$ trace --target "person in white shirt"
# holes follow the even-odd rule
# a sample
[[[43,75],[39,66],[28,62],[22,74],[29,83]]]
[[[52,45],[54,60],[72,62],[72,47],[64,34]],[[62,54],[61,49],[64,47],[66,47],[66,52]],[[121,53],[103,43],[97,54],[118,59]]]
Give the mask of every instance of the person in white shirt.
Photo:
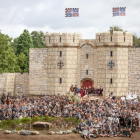
[[[126,97],[127,100],[132,100],[134,98],[132,98],[130,93],[128,92],[127,96]]]
[[[134,91],[133,95],[133,99],[137,99],[137,95]]]
[[[85,126],[83,131],[82,132],[82,137],[86,140],[86,139],[90,139],[90,134],[87,128],[87,126]]]

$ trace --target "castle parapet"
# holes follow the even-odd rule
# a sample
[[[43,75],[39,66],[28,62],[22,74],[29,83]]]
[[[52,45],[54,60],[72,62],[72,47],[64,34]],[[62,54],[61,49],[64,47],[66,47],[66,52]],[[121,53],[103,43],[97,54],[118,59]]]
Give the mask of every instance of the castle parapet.
[[[79,46],[79,42],[81,38],[82,40],[82,35],[78,33],[73,33],[75,34],[71,33],[65,32],[61,34],[58,32],[54,33],[47,33],[45,39],[46,48],[47,47],[77,47]]]
[[[118,46],[122,47],[120,46],[124,47],[122,46],[127,47],[132,47],[133,45],[133,37],[132,33],[128,32],[119,31],[115,31],[111,34],[109,30],[108,32],[96,33],[96,46],[114,46],[118,47],[116,46],[120,47]]]

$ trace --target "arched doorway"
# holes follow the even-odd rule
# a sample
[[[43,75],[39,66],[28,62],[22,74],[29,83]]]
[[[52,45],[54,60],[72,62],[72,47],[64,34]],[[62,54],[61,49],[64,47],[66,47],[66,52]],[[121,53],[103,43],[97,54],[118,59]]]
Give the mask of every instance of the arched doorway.
[[[92,87],[94,84],[93,80],[88,78],[84,79],[81,81],[81,86],[86,87],[90,87],[88,86]]]

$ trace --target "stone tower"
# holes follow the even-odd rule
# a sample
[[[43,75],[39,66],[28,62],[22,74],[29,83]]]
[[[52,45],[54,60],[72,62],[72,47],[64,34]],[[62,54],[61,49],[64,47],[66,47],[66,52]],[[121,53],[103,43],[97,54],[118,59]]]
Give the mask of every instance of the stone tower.
[[[49,94],[58,93],[65,94],[70,90],[70,86],[74,84],[76,84],[76,79],[77,61],[77,47],[79,47],[79,42],[82,38],[81,34],[73,33],[75,34],[69,33],[61,33],[63,34],[57,33],[48,33],[47,32],[45,41],[46,39],[47,55],[47,74],[48,78],[47,83],[48,81],[48,88],[47,90]]]
[[[131,46],[132,48],[133,42],[132,44],[133,37],[132,39],[132,34],[128,32],[123,33],[122,31],[114,31],[112,35],[110,32],[106,32],[98,33],[96,35],[96,48],[95,46],[96,51],[95,55],[96,65],[95,70],[97,75],[94,80],[96,85],[99,87],[101,85],[104,89],[104,94],[107,95],[108,95],[108,93],[112,91],[114,94],[115,95],[126,95],[128,91],[128,68],[129,70],[128,61],[129,53],[128,51]]]

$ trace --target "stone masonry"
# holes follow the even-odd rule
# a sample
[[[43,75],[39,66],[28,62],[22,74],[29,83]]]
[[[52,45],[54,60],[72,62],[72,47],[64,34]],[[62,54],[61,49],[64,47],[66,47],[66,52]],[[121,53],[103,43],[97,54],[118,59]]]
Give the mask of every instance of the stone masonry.
[[[129,52],[128,50],[129,56],[129,64],[128,62],[129,67],[128,76],[129,74],[129,79],[128,83],[129,85],[128,90],[132,93],[136,92],[136,93],[140,95],[140,48],[129,48]]]
[[[116,95],[126,95],[128,91],[129,83],[129,78],[128,74],[129,70],[128,60],[129,56],[129,48],[132,47],[133,42],[132,41],[132,34],[128,32],[118,32],[116,31],[112,34],[109,32],[96,33],[96,39],[87,40],[83,40],[81,34],[75,33],[74,34],[70,33],[46,33],[46,58],[45,62],[47,63],[47,74],[44,75],[47,80],[46,88],[46,93],[51,94],[58,93],[62,94],[66,94],[69,90],[71,85],[77,84],[78,87],[81,87],[83,81],[87,79],[91,80],[93,82],[93,86],[97,88],[101,86],[104,88],[104,95],[108,95],[112,91]],[[34,77],[33,71],[35,64],[33,67],[34,60],[31,53],[30,60],[30,73]],[[112,70],[109,68],[108,63],[112,60],[115,65]],[[30,93],[40,94],[41,93],[34,88],[32,92],[30,90]],[[60,61],[64,64],[60,70],[58,64]],[[39,51],[36,49],[30,49],[30,52],[34,51],[35,53]],[[37,84],[36,79],[32,79],[32,82]],[[113,56],[109,56],[111,51],[113,52]],[[42,73],[41,68],[39,68],[39,72]],[[60,84],[60,79],[63,81]],[[112,78],[112,83],[109,82]],[[61,51],[61,56],[59,55]],[[44,58],[42,62],[44,63]],[[88,74],[85,72],[88,71]],[[88,54],[88,59],[87,57]]]
[[[19,94],[20,95],[24,94],[28,95],[29,91],[29,77],[28,73],[21,74],[19,73],[4,73],[0,75],[0,95],[1,97],[2,93],[6,93],[7,95],[8,91],[11,95]]]
[[[118,96],[127,94],[127,92],[137,92],[140,96],[140,54],[140,48],[132,48],[133,44],[133,35],[128,32],[114,31],[113,34],[107,32],[97,33],[95,39],[86,40],[82,39],[82,35],[77,33],[47,33],[45,41],[46,45],[46,48],[31,48],[30,51],[29,74],[16,74],[3,73],[0,77],[0,93],[9,91],[13,94],[17,93],[21,94],[26,92],[26,93],[31,95],[52,94],[58,94],[56,93],[64,94],[68,93],[71,85],[76,85],[80,88],[82,85],[84,80],[88,80],[92,81],[95,88],[102,86],[104,90],[104,95],[107,96],[111,91]]]
[[[30,53],[29,56],[30,54],[29,67],[29,94],[36,95],[41,94],[45,94],[47,90],[47,77],[48,79],[47,74],[48,70],[47,69],[48,65],[47,64],[47,49],[43,48],[44,49],[35,48],[37,49],[30,49]]]

